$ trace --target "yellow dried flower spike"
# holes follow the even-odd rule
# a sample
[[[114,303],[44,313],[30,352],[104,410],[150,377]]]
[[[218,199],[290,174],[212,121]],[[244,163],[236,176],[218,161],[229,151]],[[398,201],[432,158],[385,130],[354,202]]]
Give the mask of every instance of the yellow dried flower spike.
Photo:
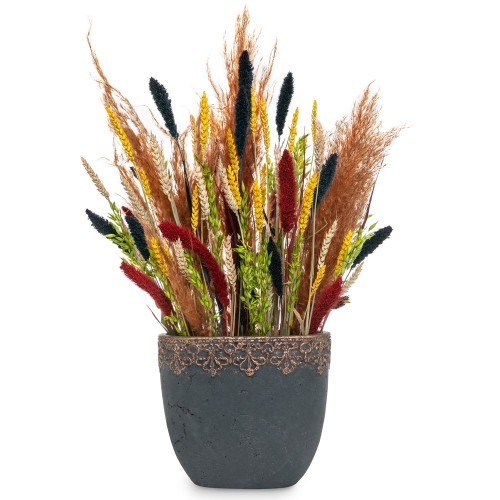
[[[241,205],[242,201],[239,189],[238,180],[239,182],[239,163],[233,136],[230,130],[228,128],[227,135],[227,141],[229,157],[230,162],[227,169],[228,182],[232,193],[234,197],[239,209],[241,209]]]
[[[241,197],[236,176],[232,169],[231,165],[228,165],[227,170],[227,174],[228,182],[230,189],[238,208],[238,210],[241,209],[242,200]]]
[[[197,136],[196,123],[195,119],[193,115],[190,115],[191,132],[193,156],[197,156]]]
[[[261,194],[262,201],[264,206],[267,204],[267,164],[264,163],[261,170],[260,180]]]
[[[338,276],[341,270],[344,263],[345,256],[351,241],[353,233],[352,230],[349,230],[344,239],[337,261],[334,276]]]
[[[136,166],[135,157],[133,149],[131,144],[120,122],[113,111],[110,107],[106,107],[106,110],[109,116],[111,122],[114,128],[115,132],[119,139],[122,144],[123,148],[127,155],[130,161]]]
[[[262,194],[257,180],[255,180],[253,184],[253,196],[255,216],[256,229],[260,232],[263,226],[264,220],[263,213]]]
[[[150,185],[145,172],[144,169],[140,168],[139,169],[141,184],[143,188],[145,194],[148,199],[151,199],[151,190]]]
[[[314,282],[312,286],[309,300],[312,300],[311,299],[318,289],[324,277],[326,270],[326,266],[324,263],[323,265],[318,271]]]
[[[202,158],[204,158],[208,141],[209,131],[209,110],[207,97],[204,91],[200,103],[200,120],[201,124],[200,137],[200,142],[201,154]]]
[[[161,272],[163,273],[165,277],[168,277],[168,268],[165,260],[160,250],[160,247],[158,242],[156,238],[152,237],[150,242],[153,255],[160,268]]]
[[[254,92],[252,87],[251,92],[251,110],[250,129],[253,137],[255,136],[257,120],[256,106],[256,102]]]
[[[299,109],[297,108],[296,107],[292,120],[288,144],[288,151],[293,152],[295,144],[295,140],[297,132],[297,126],[299,113]]]
[[[316,126],[317,110],[317,102],[318,101],[314,100],[312,109],[311,118],[312,123],[311,125],[312,137],[313,145],[316,141],[316,132],[317,134]]]
[[[313,202],[315,189],[318,183],[318,172],[316,171],[310,179],[307,185],[305,190],[301,209],[299,217],[299,234],[303,236],[307,227],[309,216]]]
[[[260,102],[261,113],[260,113],[263,131],[264,143],[267,157],[269,155],[270,143],[270,132],[268,118],[267,109],[265,101],[262,99]]]
[[[199,204],[198,187],[199,186],[195,185],[192,191],[192,205],[191,224],[193,232],[194,233],[196,233],[196,230],[198,226],[199,214]]]

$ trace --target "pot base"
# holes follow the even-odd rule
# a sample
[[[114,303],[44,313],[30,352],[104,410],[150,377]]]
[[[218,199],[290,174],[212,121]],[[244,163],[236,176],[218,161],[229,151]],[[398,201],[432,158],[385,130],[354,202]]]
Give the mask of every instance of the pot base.
[[[290,375],[285,375],[270,364],[265,364],[251,378],[235,367],[228,366],[213,378],[196,366],[188,366],[181,375],[176,375],[165,365],[161,370],[162,393],[167,424],[172,444],[180,463],[195,485],[216,488],[255,489],[281,488],[291,486],[298,482],[305,473],[313,458],[319,443],[325,414],[328,379],[327,368],[320,374],[306,366],[298,366]]]

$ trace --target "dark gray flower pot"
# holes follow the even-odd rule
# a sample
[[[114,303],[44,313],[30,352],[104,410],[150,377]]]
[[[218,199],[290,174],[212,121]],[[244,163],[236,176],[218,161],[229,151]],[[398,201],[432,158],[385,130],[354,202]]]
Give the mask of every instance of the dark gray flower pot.
[[[330,334],[302,337],[240,337],[190,338],[161,335],[159,339],[159,360],[164,407],[170,439],[180,463],[192,481],[199,486],[222,488],[274,488],[291,486],[299,481],[310,465],[319,444],[325,414],[330,354]]]

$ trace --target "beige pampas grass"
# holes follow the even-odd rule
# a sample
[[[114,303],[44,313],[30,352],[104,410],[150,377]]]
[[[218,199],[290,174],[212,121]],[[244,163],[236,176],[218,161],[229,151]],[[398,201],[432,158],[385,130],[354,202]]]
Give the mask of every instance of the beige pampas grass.
[[[362,270],[362,269],[364,262],[363,262],[357,266],[353,274],[343,286],[343,294],[347,293],[352,286],[357,280]]]
[[[219,178],[221,179],[224,197],[230,209],[237,215],[239,208],[228,181],[227,173],[220,161],[218,167]]]
[[[324,237],[318,259],[317,267],[318,271],[324,265],[325,261],[332,239],[337,227],[337,222],[336,219]]]
[[[188,266],[183,247],[180,239],[173,242],[173,246],[174,254],[178,268],[181,274],[188,280],[189,280],[188,270]]]
[[[227,235],[223,240],[224,256],[224,260],[226,267],[227,277],[230,284],[233,290],[236,291],[237,277],[236,267],[235,266],[233,256],[233,251],[231,245],[231,236]]]
[[[314,154],[314,159],[317,170],[320,170],[323,164],[324,159],[325,141],[325,133],[321,123],[315,116],[312,120],[315,126]]]
[[[203,220],[207,220],[209,216],[210,208],[207,189],[203,175],[201,167],[197,162],[194,167],[194,176],[197,188],[198,188],[199,203],[201,210],[201,215]]]
[[[85,159],[86,158],[81,157],[82,164],[96,187],[99,193],[109,202],[110,202],[109,194],[100,179]]]

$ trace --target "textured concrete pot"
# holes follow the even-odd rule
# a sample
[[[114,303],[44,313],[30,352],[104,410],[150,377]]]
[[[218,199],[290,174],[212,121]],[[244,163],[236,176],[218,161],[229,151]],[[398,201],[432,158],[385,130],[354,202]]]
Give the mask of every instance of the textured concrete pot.
[[[171,442],[180,463],[192,481],[199,486],[223,488],[275,488],[291,486],[300,480],[310,465],[319,444],[325,414],[330,354],[330,334],[322,334],[308,337],[242,337],[188,338],[159,335],[159,361],[164,408]]]

